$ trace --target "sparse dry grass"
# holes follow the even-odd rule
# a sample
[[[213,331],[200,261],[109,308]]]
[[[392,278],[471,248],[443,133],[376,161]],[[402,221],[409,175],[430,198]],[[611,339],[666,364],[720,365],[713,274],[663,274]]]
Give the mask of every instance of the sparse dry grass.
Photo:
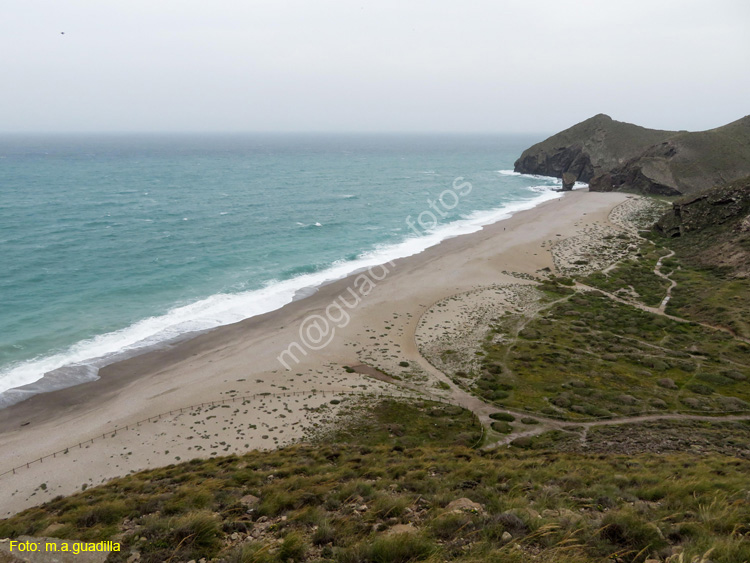
[[[428,438],[406,448],[394,435],[376,430],[367,444],[354,442],[291,447],[276,451],[195,461],[131,475],[27,511],[0,523],[0,536],[41,535],[50,524],[63,525],[49,535],[88,540],[120,538],[126,550],[110,558],[124,561],[134,549],[141,553],[141,562],[206,558],[230,561],[280,562],[284,561],[379,562],[436,561],[600,561],[616,553],[625,561],[642,561],[648,556],[670,557],[674,546],[682,547],[688,561],[712,548],[711,562],[736,563],[748,554],[750,510],[746,484],[750,461],[719,455],[708,457],[681,453],[669,455],[605,455],[517,449],[487,452],[445,443],[460,436],[460,429],[443,432],[436,447]],[[463,496],[481,504],[484,512],[448,512],[445,506]],[[410,414],[417,426],[434,424],[435,416],[425,409],[413,409]],[[382,413],[393,412],[393,405],[385,405],[379,416],[369,417],[386,426]],[[251,493],[259,502],[250,508],[239,500]]]

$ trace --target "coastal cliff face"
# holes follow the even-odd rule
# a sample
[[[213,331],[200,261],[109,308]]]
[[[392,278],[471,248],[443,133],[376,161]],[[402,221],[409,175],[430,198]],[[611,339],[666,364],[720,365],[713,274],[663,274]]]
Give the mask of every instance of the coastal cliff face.
[[[515,163],[516,172],[553,176],[564,178],[564,189],[570,189],[575,180],[588,182],[592,191],[631,191],[650,194],[671,195],[689,194],[717,185],[724,185],[733,180],[750,175],[750,115],[719,128],[701,132],[680,132],[653,130],[613,120],[607,116],[600,114],[551,137],[527,149]]]
[[[607,115],[599,114],[557,134],[525,150],[513,166],[516,172],[564,178],[564,189],[570,189],[575,181],[590,182],[592,178],[617,166],[636,156],[652,145],[672,136],[676,132],[653,130],[613,120]]]
[[[659,219],[654,228],[658,233],[671,238],[683,238],[699,264],[705,267],[720,267],[734,277],[750,277],[750,176],[726,185],[705,190],[674,202],[672,208]]]
[[[738,229],[742,231],[750,231],[750,176],[723,187],[717,187],[674,202],[670,211],[663,215],[656,225],[656,230],[669,237],[678,237],[689,233],[723,225],[729,222],[739,222]]]

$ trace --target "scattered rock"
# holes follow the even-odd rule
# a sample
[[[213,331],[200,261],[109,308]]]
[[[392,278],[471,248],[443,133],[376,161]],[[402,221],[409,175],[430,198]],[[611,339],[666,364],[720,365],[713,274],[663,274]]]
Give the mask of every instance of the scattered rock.
[[[453,512],[468,512],[476,514],[484,514],[485,512],[481,504],[474,502],[467,498],[461,498],[453,501],[446,506],[446,511]]]
[[[535,510],[530,508],[526,508],[525,510],[529,517],[533,519],[539,518],[540,517],[540,513],[539,512]]]
[[[388,536],[392,536],[400,534],[409,533],[415,533],[417,530],[412,523],[406,524],[397,524],[393,526],[384,532],[384,535]]]
[[[249,494],[239,498],[239,502],[249,509],[253,508],[259,504],[260,498],[253,495]]]
[[[512,532],[517,535],[522,535],[528,532],[528,527],[520,517],[511,512],[504,512],[494,517],[495,521],[503,526],[507,531]]]

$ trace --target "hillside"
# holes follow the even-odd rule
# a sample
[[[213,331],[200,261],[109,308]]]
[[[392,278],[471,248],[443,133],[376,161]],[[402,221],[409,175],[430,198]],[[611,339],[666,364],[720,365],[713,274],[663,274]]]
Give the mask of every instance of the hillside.
[[[685,267],[675,269],[673,278],[678,282],[670,307],[678,314],[687,315],[700,320],[719,324],[750,339],[750,306],[746,303],[750,291],[750,178],[745,178],[721,187],[716,187],[675,201],[670,210],[661,217],[654,227],[659,235],[671,238],[669,244],[681,259]]]
[[[691,194],[750,175],[750,115],[720,128],[702,132],[681,132],[649,148],[640,155],[590,180],[590,188],[595,191],[627,190],[645,193],[672,195]]]
[[[471,563],[488,562],[594,563],[607,560],[643,562],[648,553],[678,563],[680,554],[708,553],[715,563],[737,563],[750,558],[750,546],[741,537],[748,532],[746,476],[750,468],[750,425],[705,424],[702,428],[673,427],[675,435],[703,435],[699,441],[682,438],[676,452],[657,456],[644,450],[615,453],[557,451],[556,443],[568,444],[566,436],[551,435],[537,444],[520,442],[509,450],[481,451],[460,445],[462,430],[456,425],[445,425],[445,408],[387,402],[367,407],[364,425],[354,425],[332,442],[186,463],[134,474],[47,504],[0,523],[0,535],[72,537],[88,541],[111,540],[121,542],[122,550],[110,555],[108,561],[152,562],[202,560],[262,563],[314,562],[359,563],[406,563],[414,561]],[[716,446],[694,449],[729,431],[743,457],[736,458]],[[424,431],[429,425],[437,429],[428,435]],[[606,443],[606,435],[592,440]]]
[[[573,181],[589,182],[592,178],[619,165],[640,154],[647,148],[672,136],[676,132],[653,130],[627,123],[616,121],[604,114],[598,114],[557,134],[525,150],[513,166],[516,172],[563,178],[563,173],[574,177]]]
[[[699,132],[676,132],[652,130],[612,120],[605,115],[598,115],[554,136],[526,150],[515,164],[515,171],[563,178],[565,187],[570,187],[575,180],[588,182],[592,191],[630,191],[649,194],[674,195],[689,194],[750,175],[750,116],[711,130]]]
[[[731,240],[736,240],[738,244],[743,244],[750,231],[750,176],[724,186],[717,186],[700,192],[694,195],[682,198],[674,202],[671,209],[663,215],[655,225],[656,231],[673,238],[684,236],[691,237],[694,244],[700,232],[705,235],[716,234]],[[712,242],[704,237],[699,238],[703,244]]]
[[[139,562],[174,561],[365,563],[454,562],[616,563],[737,563],[750,562],[750,501],[747,478],[750,468],[750,282],[725,265],[708,265],[699,258],[713,241],[733,237],[747,213],[745,184],[677,203],[660,222],[661,233],[649,229],[665,204],[649,198],[630,197],[611,211],[608,226],[596,234],[586,229],[552,247],[557,276],[540,270],[537,276],[516,275],[526,283],[490,287],[481,308],[472,309],[462,293],[437,302],[431,310],[440,329],[432,331],[430,312],[423,318],[423,335],[435,332],[434,339],[417,338],[419,353],[447,378],[437,386],[452,391],[450,397],[470,395],[477,411],[426,399],[336,399],[338,418],[306,442],[277,450],[203,459],[132,474],[49,501],[0,522],[0,536],[120,541],[123,550],[109,554],[108,561]],[[408,364],[391,385],[413,385]],[[507,292],[514,306],[499,313],[502,291]],[[0,562],[20,562],[9,554],[0,540]],[[489,413],[484,427],[477,424],[478,412]]]

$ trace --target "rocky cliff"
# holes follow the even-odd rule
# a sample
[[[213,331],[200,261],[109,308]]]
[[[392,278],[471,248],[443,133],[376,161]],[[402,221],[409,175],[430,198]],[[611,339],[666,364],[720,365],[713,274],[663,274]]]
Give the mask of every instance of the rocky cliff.
[[[590,182],[592,178],[615,167],[640,154],[647,148],[672,136],[676,132],[653,130],[614,120],[606,115],[600,114],[573,126],[525,150],[515,163],[514,168],[517,172],[564,178],[565,187],[571,187],[575,181]]]
[[[642,193],[669,195],[689,194],[717,185],[725,185],[733,180],[750,175],[750,115],[720,128],[699,132],[680,132],[653,130],[613,120],[607,116],[600,114],[551,137],[527,149],[515,163],[515,171],[559,177],[564,178],[564,189],[569,189],[575,180],[588,182],[592,191],[634,191]]]
[[[674,202],[670,211],[663,215],[656,225],[657,231],[669,237],[676,237],[729,223],[739,223],[735,226],[740,230],[750,231],[750,187],[750,176],[723,187],[716,187],[678,200]]]
[[[656,231],[668,237],[685,239],[684,244],[699,265],[706,267],[720,267],[734,277],[750,277],[750,176],[722,186],[715,187],[680,199],[674,202],[671,210],[664,214],[654,227]]]

